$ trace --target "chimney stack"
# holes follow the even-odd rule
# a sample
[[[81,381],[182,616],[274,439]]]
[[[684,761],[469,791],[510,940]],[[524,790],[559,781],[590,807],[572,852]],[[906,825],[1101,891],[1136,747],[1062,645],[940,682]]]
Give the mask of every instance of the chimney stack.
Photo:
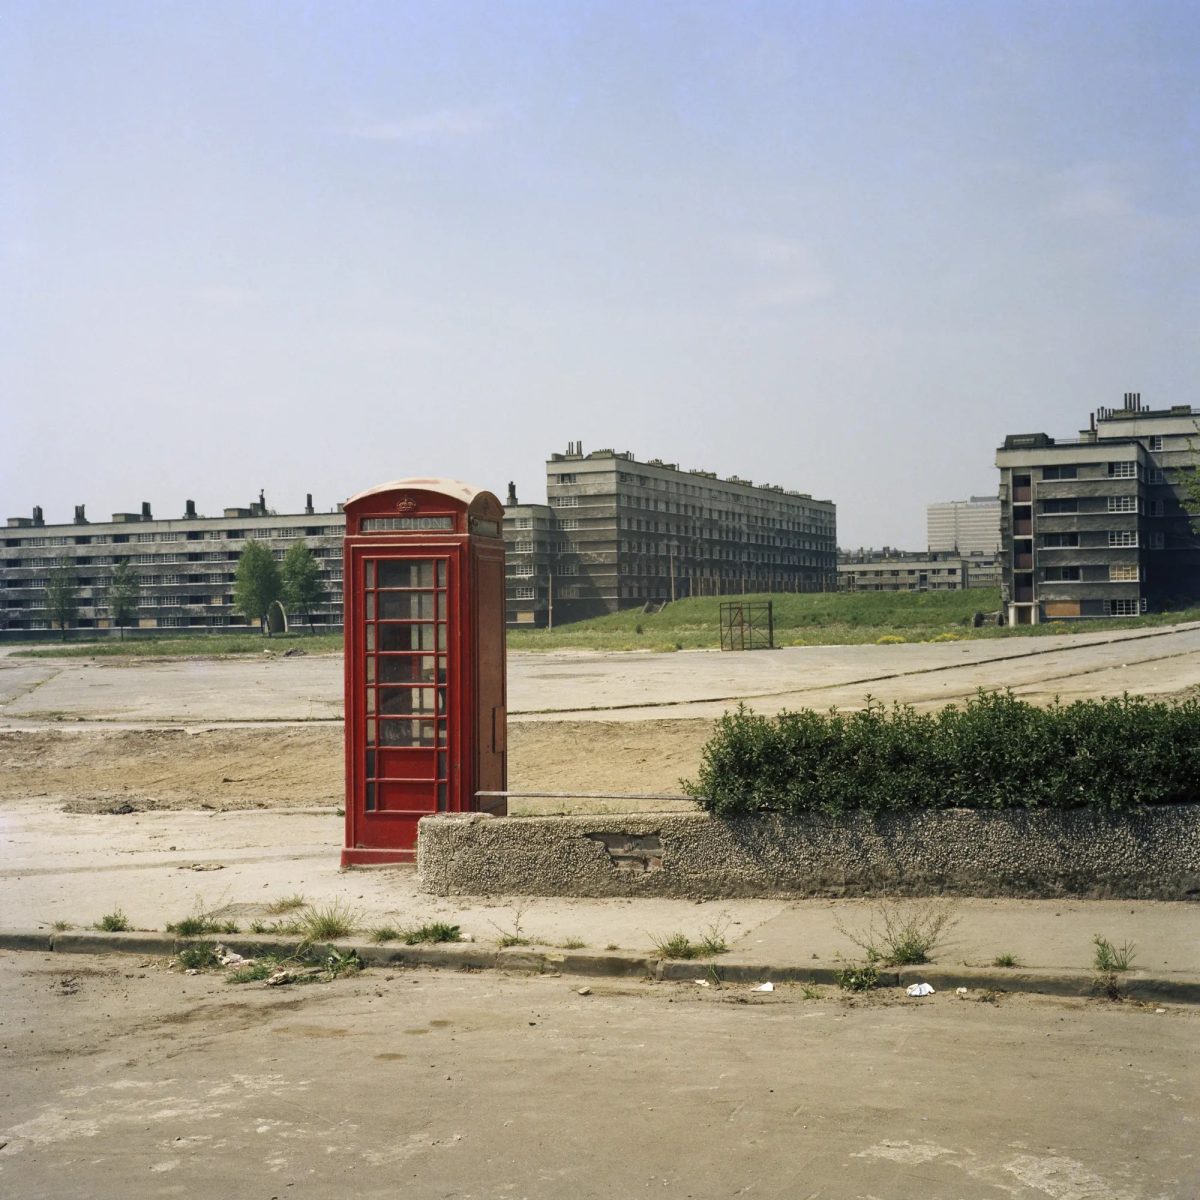
[[[79,525],[88,524],[85,514],[85,505],[76,505],[75,507],[74,524]]]
[[[153,519],[151,510],[151,506],[149,502],[142,502],[141,509],[141,519],[144,521],[150,521]]]
[[[197,518],[195,503],[193,500],[188,499],[185,503],[185,510],[184,519],[195,519]]]
[[[35,527],[39,527],[44,526],[43,509],[39,506],[34,506],[32,513],[32,522]]]
[[[509,481],[508,486],[508,492],[505,504],[505,507],[515,507],[519,505],[514,481]]]
[[[312,494],[307,492],[306,496],[305,513],[310,515],[314,513]]]

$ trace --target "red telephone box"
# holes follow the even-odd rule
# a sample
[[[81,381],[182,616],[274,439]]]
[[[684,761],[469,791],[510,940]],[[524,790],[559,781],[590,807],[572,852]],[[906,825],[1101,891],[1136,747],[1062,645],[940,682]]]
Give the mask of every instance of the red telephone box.
[[[503,508],[495,495],[452,479],[408,478],[356,494],[344,507],[346,835],[342,866],[414,861],[419,818],[433,813],[480,811],[477,792],[506,789],[506,694]],[[507,805],[492,801],[482,809],[503,816]]]

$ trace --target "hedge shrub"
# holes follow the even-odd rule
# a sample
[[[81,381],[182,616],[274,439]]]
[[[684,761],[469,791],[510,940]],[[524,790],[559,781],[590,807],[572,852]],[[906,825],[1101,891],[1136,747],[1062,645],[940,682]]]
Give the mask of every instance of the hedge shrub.
[[[1090,807],[1110,811],[1149,805],[1200,801],[1200,701],[1151,702],[1139,697],[1078,701],[1040,709],[1005,692],[980,693],[964,705],[924,714],[906,705],[886,706],[869,698],[866,709],[854,713],[782,712],[773,718],[754,714],[743,705],[723,716],[705,748],[698,777],[682,785],[705,809],[724,817],[765,811],[836,814],[857,810],[874,812],[953,807],[986,808]]]

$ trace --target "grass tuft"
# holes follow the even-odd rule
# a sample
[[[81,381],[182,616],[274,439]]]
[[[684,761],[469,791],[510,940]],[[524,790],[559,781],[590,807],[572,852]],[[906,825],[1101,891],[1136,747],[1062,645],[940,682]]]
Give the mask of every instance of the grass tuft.
[[[336,899],[323,907],[309,907],[301,913],[296,922],[297,930],[306,940],[311,942],[335,940],[353,935],[359,927],[360,917],[358,911]]]
[[[463,940],[462,932],[458,925],[444,922],[432,922],[418,927],[412,927],[401,931],[401,935],[406,945],[413,945],[425,943],[448,943],[459,942]]]
[[[729,948],[724,936],[724,926],[718,922],[710,926],[698,940],[694,941],[682,932],[676,932],[668,937],[651,939],[662,958],[688,960],[715,956],[728,952]]]
[[[177,959],[181,966],[187,969],[203,970],[214,967],[218,964],[217,950],[215,944],[208,942],[199,942],[184,948],[177,954]]]
[[[991,965],[1000,968],[1016,968],[1022,965],[1015,955],[1004,953],[996,956],[992,961]]]
[[[301,894],[295,893],[280,898],[269,905],[267,911],[273,915],[282,915],[302,909],[307,905],[307,899]]]
[[[1103,973],[1122,972],[1129,970],[1135,956],[1135,948],[1133,943],[1125,942],[1119,948],[1100,935],[1095,935],[1093,939],[1095,950],[1093,964],[1096,970]]]
[[[95,929],[102,931],[127,931],[132,927],[124,911],[118,908],[111,912],[104,914],[96,924]]]

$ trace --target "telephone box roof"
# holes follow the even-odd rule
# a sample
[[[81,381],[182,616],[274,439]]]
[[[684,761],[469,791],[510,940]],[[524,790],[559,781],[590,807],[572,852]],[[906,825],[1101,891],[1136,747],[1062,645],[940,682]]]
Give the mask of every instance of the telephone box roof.
[[[376,486],[358,493],[345,502],[345,508],[373,496],[392,491],[415,490],[436,493],[458,501],[468,508],[478,497],[492,494],[486,490],[458,480],[440,477],[411,477],[393,481]]]

